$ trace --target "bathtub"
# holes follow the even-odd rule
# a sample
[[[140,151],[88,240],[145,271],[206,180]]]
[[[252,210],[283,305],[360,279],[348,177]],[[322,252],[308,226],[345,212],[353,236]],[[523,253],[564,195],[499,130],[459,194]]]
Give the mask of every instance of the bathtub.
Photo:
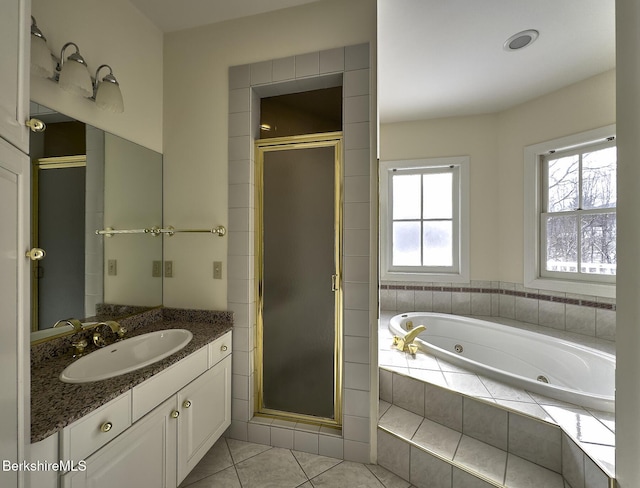
[[[414,342],[419,349],[460,367],[545,396],[599,410],[613,412],[615,405],[615,356],[579,344],[533,332],[474,318],[436,313],[414,312],[396,315],[390,320],[389,329],[395,336],[402,336],[407,333],[407,322],[411,322],[414,328],[420,325],[426,326],[426,330],[420,333]]]

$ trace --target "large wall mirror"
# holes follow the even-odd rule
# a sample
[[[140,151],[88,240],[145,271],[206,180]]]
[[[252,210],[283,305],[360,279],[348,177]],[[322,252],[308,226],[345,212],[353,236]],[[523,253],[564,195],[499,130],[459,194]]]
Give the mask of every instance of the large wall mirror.
[[[36,104],[31,103],[31,115],[47,123],[46,131],[30,135],[30,150],[33,170],[32,185],[32,246],[44,249],[46,256],[32,265],[32,342],[66,333],[65,327],[52,329],[58,321],[71,318],[89,321],[95,319],[118,318],[162,303],[162,238],[144,230],[162,226],[162,155],[156,152]],[[108,228],[132,233],[104,233]]]

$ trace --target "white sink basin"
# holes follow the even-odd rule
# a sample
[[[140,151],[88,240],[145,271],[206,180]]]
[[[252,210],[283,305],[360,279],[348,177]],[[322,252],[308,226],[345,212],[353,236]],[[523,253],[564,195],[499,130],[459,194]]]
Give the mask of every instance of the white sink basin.
[[[80,358],[68,366],[60,375],[61,381],[68,383],[83,383],[101,380],[124,374],[144,367],[160,360],[178,351],[187,345],[193,337],[190,331],[182,329],[167,329],[136,336],[107,346]]]

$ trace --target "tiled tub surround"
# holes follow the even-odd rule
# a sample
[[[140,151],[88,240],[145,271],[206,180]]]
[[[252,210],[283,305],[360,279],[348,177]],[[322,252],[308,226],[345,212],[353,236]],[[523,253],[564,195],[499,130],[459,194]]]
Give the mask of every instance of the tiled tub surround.
[[[520,284],[491,281],[472,281],[469,285],[463,286],[445,283],[425,283],[387,282],[380,285],[381,310],[404,312],[409,311],[451,313],[461,315],[470,315],[502,317],[558,330],[576,333],[610,341],[615,341],[616,304],[614,299],[548,291],[526,288]]]
[[[376,289],[370,277],[371,245],[376,243],[371,238],[371,168],[375,134],[371,118],[375,102],[370,65],[373,55],[368,44],[359,44],[230,67],[229,82],[228,196],[229,200],[228,233],[228,307],[235,313],[233,368],[232,423],[227,436],[238,440],[289,446],[293,440],[295,449],[317,454],[339,457],[350,461],[369,462],[371,433],[376,423],[369,413],[374,410],[376,398],[371,393],[372,370],[370,344],[376,329],[377,313],[371,308],[375,301]],[[343,94],[344,175],[343,180],[343,294],[344,301],[343,324],[343,432],[338,436],[319,431],[303,431],[304,426],[280,425],[253,417],[255,401],[256,296],[255,257],[255,174],[254,141],[259,138],[260,97],[324,88],[328,82],[335,84],[337,78],[342,78]]]
[[[59,376],[63,369],[72,362],[71,353],[73,349],[70,343],[85,336],[91,345],[91,331],[86,331],[32,346],[31,389],[31,442],[35,443],[58,431],[149,378],[215,340],[231,329],[233,324],[233,313],[224,311],[211,311],[159,308],[119,321],[120,325],[126,327],[128,331],[126,337],[132,337],[157,330],[172,329],[189,329],[193,334],[193,338],[183,349],[160,361],[136,371],[105,380],[82,384],[71,384],[60,381]]]
[[[380,321],[379,340],[380,385],[379,463],[420,486],[418,481],[425,469],[440,473],[447,481],[441,486],[504,486],[558,486],[559,475],[573,488],[607,488],[609,478],[615,471],[615,420],[613,414],[586,409],[521,390],[469,372],[430,355],[419,353],[415,358],[390,347],[392,336],[386,327],[392,313],[384,313]],[[464,484],[464,479],[469,476],[459,465],[470,466],[468,459],[477,459],[471,462],[472,469],[497,484]],[[593,347],[597,341],[601,349],[612,353],[611,343],[582,337],[583,341]],[[556,336],[580,341],[581,336],[553,331]],[[527,476],[539,484],[518,484],[518,478]],[[541,327],[523,324],[525,328],[540,331]],[[540,485],[542,479],[548,480],[548,484]],[[404,453],[394,458],[392,453]],[[518,324],[513,321],[507,321],[514,326]],[[436,456],[425,453],[425,449]]]

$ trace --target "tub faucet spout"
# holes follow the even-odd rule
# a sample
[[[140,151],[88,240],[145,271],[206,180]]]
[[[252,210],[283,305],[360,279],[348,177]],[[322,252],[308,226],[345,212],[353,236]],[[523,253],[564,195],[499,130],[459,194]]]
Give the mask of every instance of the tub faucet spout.
[[[393,345],[398,349],[404,352],[408,352],[413,355],[415,355],[417,351],[417,346],[413,342],[420,332],[423,332],[427,328],[423,325],[419,325],[402,337],[394,336],[393,341]]]

